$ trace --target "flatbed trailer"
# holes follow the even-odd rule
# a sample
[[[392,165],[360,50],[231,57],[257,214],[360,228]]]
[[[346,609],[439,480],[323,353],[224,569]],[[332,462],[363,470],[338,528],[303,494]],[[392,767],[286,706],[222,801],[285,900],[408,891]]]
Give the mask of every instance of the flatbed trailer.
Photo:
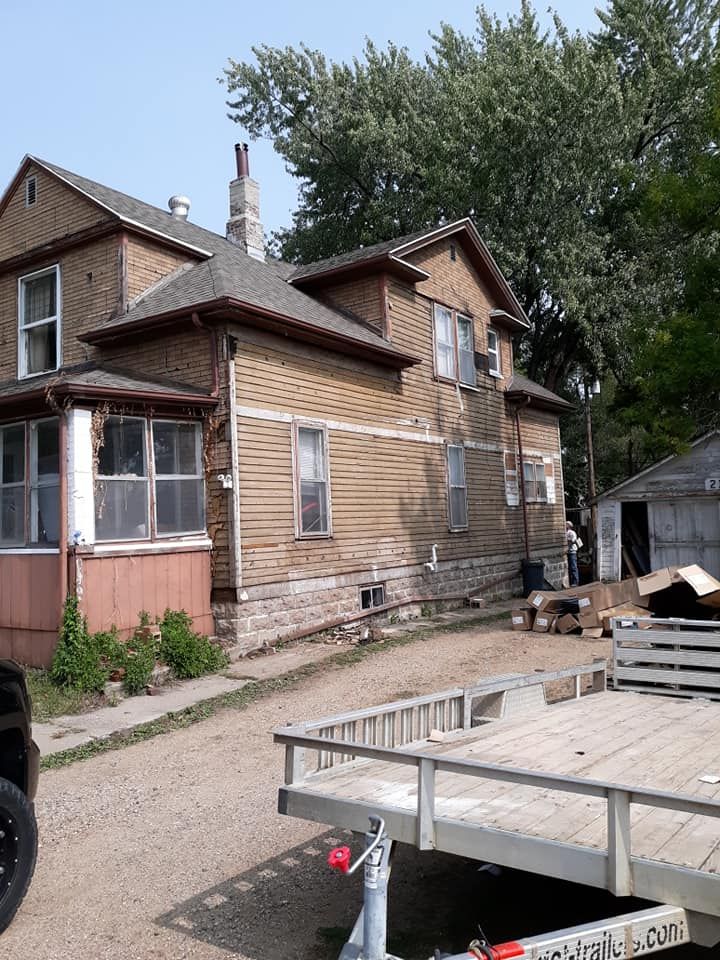
[[[720,940],[720,706],[711,699],[720,687],[720,626],[717,622],[651,621],[636,618],[615,623],[615,655],[622,664],[620,683],[632,689],[608,690],[605,660],[545,673],[486,679],[474,684],[276,730],[274,740],[285,745],[285,785],[279,790],[280,813],[365,833],[369,817],[382,818],[388,848],[395,841],[609,890],[617,896],[634,896],[680,911],[688,939],[710,946]],[[371,950],[362,948],[362,930],[357,928],[345,954],[378,960]],[[569,684],[572,697],[552,702]]]

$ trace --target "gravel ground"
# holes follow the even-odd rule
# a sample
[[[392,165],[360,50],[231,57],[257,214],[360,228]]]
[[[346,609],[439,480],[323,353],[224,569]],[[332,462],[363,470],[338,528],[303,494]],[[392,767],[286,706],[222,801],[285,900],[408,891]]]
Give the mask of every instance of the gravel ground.
[[[582,663],[609,652],[607,643],[568,637],[516,633],[488,627],[440,635],[406,646],[386,649],[349,668],[333,669],[239,711],[226,711],[192,727],[42,775],[37,808],[42,842],[36,875],[26,902],[0,944],[0,955],[7,960],[165,960],[229,958],[327,960],[335,956],[359,906],[358,882],[329,873],[324,854],[338,839],[331,829],[276,815],[276,792],[282,776],[282,750],[272,743],[271,729],[282,724],[467,682],[489,675]],[[398,854],[392,882],[392,922],[406,956],[427,956],[430,951],[421,934],[434,927],[438,943],[457,935],[465,944],[474,934],[472,919],[490,919],[477,898],[488,898],[487,883],[504,884],[477,872],[477,865],[403,849]],[[504,931],[501,911],[496,913],[494,938],[518,934],[517,926]],[[559,892],[551,899],[565,903],[570,894]]]

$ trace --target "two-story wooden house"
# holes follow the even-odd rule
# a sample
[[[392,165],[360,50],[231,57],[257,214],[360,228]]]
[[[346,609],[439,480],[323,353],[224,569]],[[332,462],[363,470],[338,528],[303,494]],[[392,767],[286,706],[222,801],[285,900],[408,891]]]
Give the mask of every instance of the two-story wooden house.
[[[141,609],[160,616],[166,607],[187,609],[198,628],[249,649],[367,610],[442,596],[454,599],[489,584],[507,592],[518,585],[521,557],[542,557],[555,577],[563,564],[563,500],[558,418],[568,404],[513,371],[512,337],[525,330],[528,321],[473,225],[466,220],[301,267],[264,258],[257,185],[249,176],[246,150],[238,149],[226,237],[197,227],[187,219],[188,200],[174,196],[169,213],[31,156],[26,158],[0,202],[0,653],[33,665],[50,662],[66,592],[76,591],[91,628],[133,629]]]

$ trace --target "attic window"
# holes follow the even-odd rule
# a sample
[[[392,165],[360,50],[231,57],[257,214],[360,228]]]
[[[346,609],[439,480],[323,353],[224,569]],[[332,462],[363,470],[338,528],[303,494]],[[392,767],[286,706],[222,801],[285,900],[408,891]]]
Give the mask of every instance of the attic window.
[[[37,179],[34,175],[26,179],[25,184],[25,204],[26,208],[35,205],[37,200]]]
[[[457,257],[456,250],[456,246],[453,242],[450,245],[450,257],[451,261],[455,262]]]

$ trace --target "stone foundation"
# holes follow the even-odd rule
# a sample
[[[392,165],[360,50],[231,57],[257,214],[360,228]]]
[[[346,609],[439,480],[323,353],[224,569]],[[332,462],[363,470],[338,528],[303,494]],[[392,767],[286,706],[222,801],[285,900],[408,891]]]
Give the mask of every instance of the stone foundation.
[[[473,558],[456,561],[439,562],[435,571],[427,570],[425,565],[420,565],[321,578],[306,579],[248,588],[239,601],[217,601],[212,604],[217,637],[243,654],[327,628],[342,618],[350,620],[354,613],[359,619],[366,615],[360,608],[359,587],[381,583],[385,584],[385,604],[403,604],[377,614],[378,619],[414,619],[432,612],[463,605],[465,597],[474,593],[490,601],[521,595],[520,557],[503,556],[492,558]],[[545,578],[559,586],[567,572],[564,554],[545,556]],[[504,573],[508,577],[497,582]]]

